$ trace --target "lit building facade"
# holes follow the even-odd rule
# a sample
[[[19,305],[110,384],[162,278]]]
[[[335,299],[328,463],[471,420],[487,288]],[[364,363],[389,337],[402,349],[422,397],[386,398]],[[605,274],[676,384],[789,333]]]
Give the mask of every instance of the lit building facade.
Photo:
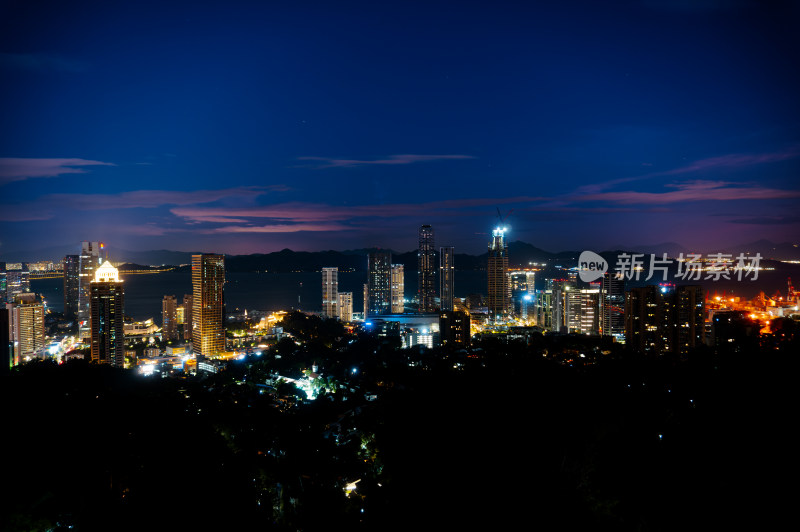
[[[5,272],[5,288],[6,302],[13,303],[19,295],[30,293],[30,273],[27,267],[21,263],[6,263]]]
[[[91,345],[91,363],[109,364],[120,368],[124,367],[124,293],[123,284],[119,280],[118,270],[112,266],[111,262],[107,261],[94,271],[94,279],[90,284],[90,323]]]
[[[337,309],[338,301],[338,267],[324,267],[322,270],[322,292],[323,316],[329,318],[336,318],[338,315]]]
[[[619,278],[613,272],[606,272],[601,280],[600,303],[600,334],[613,336],[618,340],[624,340],[625,330],[625,277]]]
[[[626,333],[625,344],[632,350],[643,353],[660,354],[671,353],[684,354],[703,343],[705,310],[702,287],[695,285],[685,285],[676,288],[673,284],[662,284],[633,288],[626,293],[625,311]]]
[[[454,248],[451,246],[445,246],[440,248],[439,259],[440,299],[440,307],[442,312],[453,311],[454,307]]]
[[[12,364],[17,365],[35,356],[44,345],[45,332],[44,325],[44,306],[36,300],[34,293],[16,295],[14,303],[6,304],[10,318],[9,329],[10,341],[13,347],[13,355]]]
[[[338,299],[337,310],[339,319],[344,322],[351,322],[353,313],[353,292],[338,292]]]
[[[178,340],[178,308],[176,295],[165,295],[162,301],[162,338],[165,340]]]
[[[508,249],[504,239],[505,229],[498,228],[493,231],[493,238],[488,250],[487,278],[488,282],[487,303],[490,318],[494,320],[502,319],[510,315],[512,302],[511,295],[511,288],[507,274],[508,270]]]
[[[434,229],[429,225],[422,225],[419,230],[418,269],[418,300],[420,313],[434,312],[436,309],[436,304],[435,300],[436,296],[435,282],[436,270],[436,252],[434,240]]]
[[[214,356],[224,351],[225,347],[224,312],[224,285],[225,279],[224,256],[219,254],[200,254],[192,256],[192,282],[193,286],[192,309],[192,338],[193,350],[196,355],[209,357]]]
[[[181,305],[183,313],[183,318],[182,322],[183,326],[183,339],[189,341],[192,339],[192,332],[193,324],[192,313],[193,309],[192,294],[184,294]]]
[[[393,264],[391,267],[391,314],[402,314],[404,311],[404,266],[401,264]]]
[[[391,314],[391,264],[392,258],[390,252],[371,252],[368,256],[368,278],[366,298],[367,302],[367,306],[365,310],[365,318],[380,315]]]
[[[89,327],[91,286],[95,276],[95,271],[100,265],[101,258],[100,253],[104,246],[102,242],[83,241],[81,244],[81,252],[79,258],[79,303],[77,317],[80,322],[80,338],[90,338],[91,332]]]
[[[79,305],[80,283],[80,255],[68,255],[64,257],[63,266],[63,280],[64,302],[64,315],[68,318],[74,318],[78,315]]]

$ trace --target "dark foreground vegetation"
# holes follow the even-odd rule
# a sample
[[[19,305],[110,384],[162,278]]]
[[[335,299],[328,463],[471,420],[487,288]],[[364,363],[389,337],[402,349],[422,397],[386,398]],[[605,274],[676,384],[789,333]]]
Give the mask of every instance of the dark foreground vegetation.
[[[60,366],[45,362],[30,364],[0,378],[3,419],[0,525],[1,530],[256,530],[516,529],[567,530],[671,530],[718,529],[748,522],[765,527],[790,507],[790,494],[779,480],[796,464],[793,410],[798,352],[784,349],[779,356],[763,350],[721,357],[702,350],[687,359],[646,359],[613,355],[584,364],[559,364],[522,345],[484,344],[485,350],[407,352],[364,338],[349,349],[370,346],[351,361],[341,349],[321,355],[300,351],[275,359],[250,357],[220,374],[201,378],[146,378],[131,372],[73,362]],[[315,358],[322,368],[331,367],[340,385],[311,403],[299,401],[293,386],[261,384],[273,364],[284,364],[293,357]],[[358,359],[357,377],[348,368]],[[378,397],[368,402],[364,389]]]

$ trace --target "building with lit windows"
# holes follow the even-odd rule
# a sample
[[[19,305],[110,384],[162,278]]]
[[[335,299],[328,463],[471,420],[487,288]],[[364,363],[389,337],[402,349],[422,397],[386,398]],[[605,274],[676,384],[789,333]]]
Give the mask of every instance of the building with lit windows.
[[[92,363],[109,364],[120,368],[124,367],[124,291],[123,284],[119,279],[119,271],[107,261],[94,270],[94,279],[90,284],[90,315],[91,359]]]
[[[601,280],[600,299],[600,317],[599,321],[600,327],[600,334],[605,335],[614,336],[618,341],[624,340],[625,330],[625,317],[624,313],[625,305],[625,277],[619,278],[613,272],[606,272]]]
[[[508,317],[512,309],[511,288],[508,276],[508,248],[504,240],[505,228],[497,228],[492,232],[493,237],[488,249],[487,280],[488,280],[487,303],[490,319],[499,320]]]
[[[90,286],[94,279],[95,270],[100,266],[101,258],[100,254],[105,245],[101,242],[83,241],[81,244],[81,252],[79,258],[79,301],[77,317],[80,322],[80,337],[86,339],[90,338],[91,332],[89,327],[90,311]]]
[[[42,303],[37,301],[35,294],[31,293],[17,294],[13,303],[5,304],[9,314],[9,335],[13,350],[12,365],[17,365],[36,356],[38,351],[44,346],[45,331],[44,326],[44,307]]]
[[[634,288],[626,292],[625,312],[626,332],[625,344],[632,350],[643,353],[659,354],[672,353],[685,354],[702,343],[704,332],[704,322],[705,312],[702,288],[697,285],[686,285],[678,287],[667,283]]]
[[[435,282],[436,276],[436,252],[434,240],[434,229],[429,225],[422,225],[419,230],[418,269],[418,300],[420,313],[434,312],[436,309],[436,304],[435,300],[436,296]]]
[[[184,340],[190,341],[192,338],[192,329],[193,325],[192,314],[193,309],[192,296],[191,294],[184,294],[181,306],[183,315],[181,323],[183,327],[182,336]]]
[[[68,255],[64,257],[63,266],[63,280],[64,314],[66,318],[74,318],[78,315],[79,305],[80,283],[80,255]]]
[[[337,310],[339,319],[344,322],[351,322],[353,318],[353,292],[338,292],[338,299]]]
[[[224,312],[224,285],[225,281],[224,256],[219,254],[199,254],[192,256],[192,282],[193,286],[192,309],[192,336],[193,352],[199,356],[212,357],[224,351],[225,347]]]
[[[439,260],[440,298],[440,309],[444,312],[454,310],[454,248],[451,246],[445,246],[440,248]]]
[[[366,295],[367,306],[365,309],[365,318],[374,316],[391,314],[391,265],[392,257],[390,252],[376,252],[369,253],[368,258],[368,279]]]
[[[176,295],[164,295],[162,302],[162,339],[167,340],[178,340],[178,308]]]
[[[337,309],[338,301],[338,267],[324,267],[322,270],[322,299],[323,309],[322,307],[323,316],[329,318],[336,318],[338,315]]]
[[[402,314],[404,311],[404,266],[401,264],[393,264],[391,267],[391,314]]]

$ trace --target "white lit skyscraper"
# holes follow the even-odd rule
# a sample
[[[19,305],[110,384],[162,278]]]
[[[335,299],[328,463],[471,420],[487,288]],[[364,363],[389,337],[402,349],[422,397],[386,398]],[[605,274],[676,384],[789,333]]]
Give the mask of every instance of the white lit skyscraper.
[[[511,296],[511,288],[507,274],[508,268],[508,249],[504,241],[505,228],[496,228],[493,232],[493,238],[488,249],[489,254],[487,267],[488,289],[487,303],[490,317],[494,320],[498,320],[508,316],[511,310],[512,301]]]
[[[436,252],[434,240],[434,229],[429,225],[422,225],[419,230],[418,269],[418,293],[419,313],[435,312],[436,308],[435,300],[436,294],[435,284],[436,268]]]
[[[450,246],[440,248],[440,270],[439,274],[440,282],[440,305],[441,311],[450,311],[454,310],[454,264],[453,260],[454,254],[454,248]]]
[[[337,311],[338,299],[338,267],[324,267],[322,270],[322,291],[323,315],[328,318],[336,318],[338,315]]]
[[[110,262],[106,262],[94,271],[94,279],[90,284],[90,325],[91,347],[91,361],[95,363],[110,364],[120,368],[124,367],[124,291],[122,282],[120,282],[118,270],[112,266]]]

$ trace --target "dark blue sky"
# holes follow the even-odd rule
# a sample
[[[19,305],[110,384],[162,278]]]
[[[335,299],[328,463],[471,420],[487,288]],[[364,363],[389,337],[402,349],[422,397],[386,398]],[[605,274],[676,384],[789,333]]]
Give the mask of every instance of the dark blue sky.
[[[437,230],[437,243],[471,253],[484,252],[498,208],[507,213],[511,236],[549,250],[605,248],[672,241],[710,251],[765,238],[778,242],[800,240],[800,45],[798,4],[711,0],[600,2],[262,2],[161,2],[2,2],[0,21],[0,257],[86,240],[104,240],[111,248],[199,250],[232,253],[356,248],[370,246],[415,249],[417,226],[428,222]]]

